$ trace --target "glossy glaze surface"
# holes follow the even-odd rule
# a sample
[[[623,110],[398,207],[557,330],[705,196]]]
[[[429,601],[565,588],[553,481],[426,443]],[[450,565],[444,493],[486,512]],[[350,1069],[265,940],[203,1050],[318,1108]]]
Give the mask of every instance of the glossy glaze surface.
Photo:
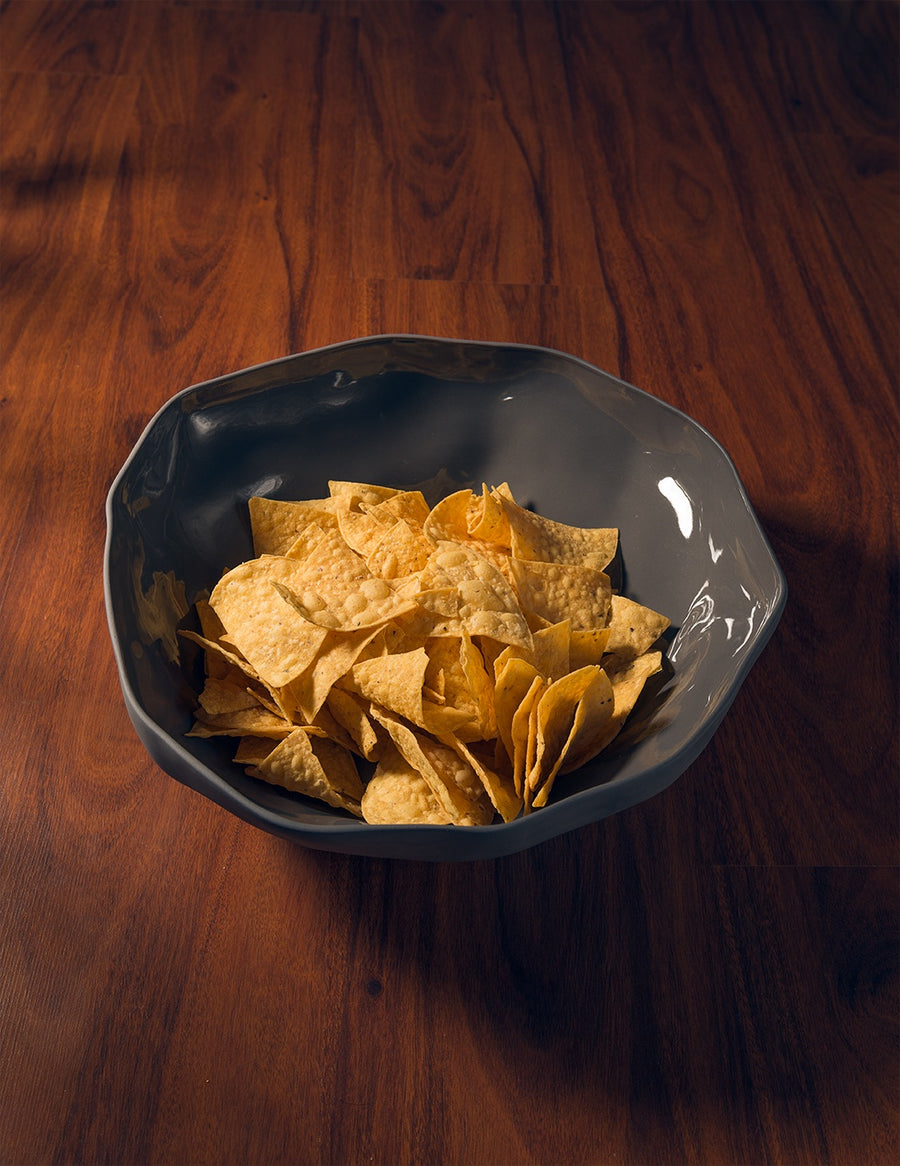
[[[678,410],[569,354],[542,348],[403,335],[364,338],[266,364],[187,389],[168,402],[148,426],[109,492],[106,578],[108,614],[127,707],[144,745],[167,772],[250,822],[313,847],[366,855],[442,860],[488,857],[515,852],[644,800],[677,779],[709,741],[782,613],[786,585],[729,457],[709,433]],[[619,585],[626,594],[670,616],[667,671],[645,696],[613,750],[557,783],[548,808],[510,823],[480,828],[371,826],[246,776],[231,761],[231,742],[187,740],[192,704],[187,665],[178,658],[174,624],[181,612],[159,577],[172,579],[190,604],[228,568],[252,556],[245,502],[254,494],[291,499],[323,496],[331,478],[422,488],[431,502],[453,489],[508,481],[517,499],[553,519],[579,526],[619,526],[624,573]]]

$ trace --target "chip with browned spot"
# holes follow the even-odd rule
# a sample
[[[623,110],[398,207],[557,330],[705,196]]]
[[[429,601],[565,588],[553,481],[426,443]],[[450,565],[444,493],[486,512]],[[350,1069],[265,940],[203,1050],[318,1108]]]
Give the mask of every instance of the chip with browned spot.
[[[254,550],[256,557],[266,554],[284,555],[308,524],[312,523],[325,524],[334,522],[334,506],[331,498],[316,499],[303,501],[284,501],[255,496],[250,498],[248,505]]]

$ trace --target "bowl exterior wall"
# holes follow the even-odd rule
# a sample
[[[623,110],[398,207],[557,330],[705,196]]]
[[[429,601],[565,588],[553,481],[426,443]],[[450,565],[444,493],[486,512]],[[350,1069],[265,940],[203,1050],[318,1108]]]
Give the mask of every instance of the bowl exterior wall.
[[[542,348],[407,336],[371,337],[277,361],[183,390],[153,418],[111,487],[107,502],[105,582],[108,619],[125,701],[140,738],[160,768],[221,806],[262,828],[312,847],[380,857],[450,860],[493,857],[523,849],[649,798],[679,777],[708,743],[779,620],[786,598],[786,584],[729,456],[705,430],[679,411],[571,355]],[[199,676],[197,654],[176,632],[191,606],[228,568],[253,556],[246,502],[255,494],[288,499],[325,496],[330,478],[422,489],[431,503],[455,489],[508,482],[519,501],[562,523],[621,528],[623,592],[671,617],[667,668],[651,699],[642,700],[613,750],[557,783],[549,806],[514,822],[478,828],[371,826],[249,777],[231,761],[231,744],[187,738]]]

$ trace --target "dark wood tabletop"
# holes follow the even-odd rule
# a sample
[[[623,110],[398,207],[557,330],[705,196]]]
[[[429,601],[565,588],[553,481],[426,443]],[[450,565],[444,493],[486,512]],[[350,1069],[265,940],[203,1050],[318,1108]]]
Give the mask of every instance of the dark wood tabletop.
[[[477,3],[4,0],[0,7],[2,194],[0,492],[0,1163],[23,1164],[811,1164],[867,1166],[900,1158],[898,1023],[897,459],[898,309],[898,6],[874,2]],[[106,625],[102,581],[105,493],[150,416],[182,387],[274,358],[359,336],[402,332],[543,345],[578,355],[692,415],[730,452],[790,587],[786,612],[709,747],[664,794],[510,858],[457,864],[387,861],[308,851],[240,821],[161,772],[143,751],[125,711]]]

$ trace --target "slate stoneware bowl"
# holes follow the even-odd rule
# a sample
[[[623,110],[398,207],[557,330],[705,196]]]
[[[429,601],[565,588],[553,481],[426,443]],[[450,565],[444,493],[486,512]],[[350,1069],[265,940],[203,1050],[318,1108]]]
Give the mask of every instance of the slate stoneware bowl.
[[[314,848],[369,856],[432,860],[479,860],[517,852],[643,801],[678,779],[707,745],[780,618],[786,599],[786,583],[727,453],[688,416],[574,356],[538,347],[398,335],[363,338],[273,361],[185,389],[163,406],[149,424],[109,490],[104,587],[109,625],[127,711],[145,748],[164,771],[259,828]],[[624,593],[670,616],[666,671],[644,696],[614,746],[583,769],[557,781],[548,807],[511,822],[479,827],[369,825],[295,794],[250,778],[230,760],[235,742],[184,737],[192,722],[193,694],[174,628],[183,604],[212,587],[223,571],[253,555],[246,502],[254,493],[289,500],[324,496],[329,478],[422,488],[431,501],[455,488],[507,481],[519,501],[562,523],[620,527]]]

